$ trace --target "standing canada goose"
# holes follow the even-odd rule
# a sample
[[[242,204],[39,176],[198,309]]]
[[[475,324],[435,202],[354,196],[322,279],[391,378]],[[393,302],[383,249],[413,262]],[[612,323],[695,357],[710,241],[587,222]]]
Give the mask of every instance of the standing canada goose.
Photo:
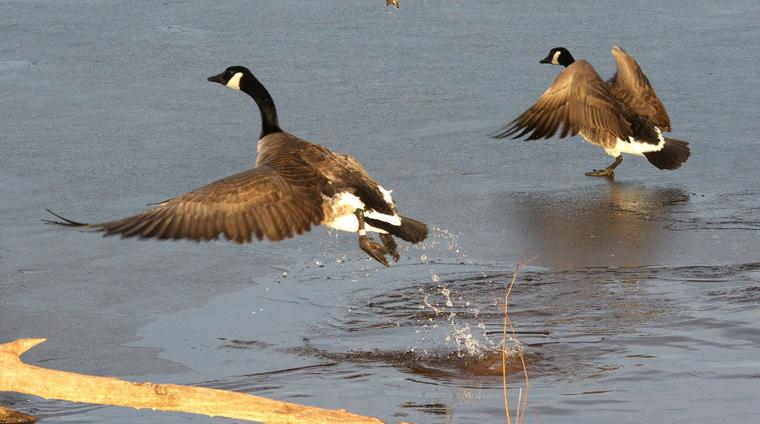
[[[86,224],[67,219],[47,210],[62,221],[46,221],[54,224],[98,230],[110,235],[119,234],[123,237],[137,236],[141,238],[206,240],[217,239],[221,233],[228,239],[238,243],[250,242],[253,236],[278,241],[310,230],[312,225],[322,224],[343,231],[358,232],[360,248],[385,266],[389,265],[384,255],[389,255],[397,262],[399,257],[393,235],[412,243],[422,242],[428,234],[424,223],[399,215],[390,191],[383,188],[372,178],[358,161],[349,155],[332,152],[325,147],[302,140],[280,128],[274,102],[266,89],[246,67],[233,66],[207,80],[247,93],[254,99],[261,113],[262,128],[257,147],[258,155],[255,168],[225,178],[158,204],[153,208],[127,218],[96,224]],[[377,244],[367,237],[366,231],[378,232],[383,245]]]
[[[590,143],[604,148],[608,155],[615,157],[615,161],[605,169],[586,172],[587,176],[614,176],[614,170],[622,161],[622,153],[644,156],[659,169],[673,170],[678,168],[689,158],[690,152],[687,142],[662,136],[662,131],[670,131],[670,119],[646,77],[635,60],[619,47],[615,46],[611,50],[617,65],[617,73],[605,84],[590,64],[584,60],[575,60],[567,49],[560,47],[551,49],[548,56],[539,62],[560,65],[566,68],[536,102],[525,112],[505,127],[495,138],[519,138],[528,134],[528,140],[552,137],[562,127],[559,137],[579,134]]]

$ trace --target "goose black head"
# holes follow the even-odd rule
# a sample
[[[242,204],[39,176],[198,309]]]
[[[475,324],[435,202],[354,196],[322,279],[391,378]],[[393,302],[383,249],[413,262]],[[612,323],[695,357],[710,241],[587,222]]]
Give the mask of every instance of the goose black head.
[[[573,57],[567,49],[563,47],[557,47],[550,50],[549,54],[543,59],[539,62],[542,63],[556,65],[561,65],[567,67],[575,61]]]
[[[212,76],[207,79],[211,82],[216,82],[226,86],[232,89],[240,90],[241,80],[243,79],[252,77],[250,70],[242,66],[230,66],[223,72],[217,75]]]

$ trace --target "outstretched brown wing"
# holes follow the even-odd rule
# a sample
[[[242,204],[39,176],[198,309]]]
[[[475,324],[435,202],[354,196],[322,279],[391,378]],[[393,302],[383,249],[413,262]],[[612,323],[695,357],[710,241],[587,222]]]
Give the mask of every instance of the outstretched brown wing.
[[[159,204],[155,207],[139,214],[118,220],[95,224],[83,224],[60,217],[64,221],[55,224],[85,227],[103,231],[108,235],[119,234],[123,237],[138,236],[142,238],[209,240],[217,238],[221,234],[238,243],[250,242],[254,234],[257,239],[267,238],[274,241],[281,240],[310,230],[311,226],[320,224],[323,218],[321,193],[317,184],[308,185],[298,184],[302,179],[313,181],[312,171],[308,168],[293,166],[280,172],[269,166],[265,165],[225,178]]]
[[[663,131],[671,130],[669,117],[663,105],[657,96],[648,79],[639,66],[635,59],[618,46],[613,46],[611,52],[616,62],[617,72],[607,83],[610,92],[634,112],[652,123]]]
[[[591,129],[607,132],[620,139],[627,140],[631,133],[630,124],[624,117],[624,107],[607,89],[604,83],[588,62],[580,60],[568,66],[556,79],[543,95],[525,112],[509,124],[499,133],[494,136],[498,138],[512,137],[519,138],[528,135],[528,140],[552,137],[562,127],[559,138],[577,134],[586,129]]]

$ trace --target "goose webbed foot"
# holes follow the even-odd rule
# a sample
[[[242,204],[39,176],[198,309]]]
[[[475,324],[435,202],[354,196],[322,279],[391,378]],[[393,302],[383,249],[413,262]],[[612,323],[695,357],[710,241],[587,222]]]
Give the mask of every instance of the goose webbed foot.
[[[614,162],[606,168],[602,170],[595,170],[585,173],[586,176],[601,177],[614,178],[615,173],[614,171],[616,167],[622,163],[622,155],[616,157]]]
[[[380,234],[379,236],[385,248],[387,253],[391,255],[394,262],[398,262],[400,260],[400,256],[397,250],[397,245],[392,235],[388,234]]]
[[[385,256],[389,252],[385,247],[378,244],[368,237],[366,235],[365,223],[364,218],[364,213],[362,209],[356,209],[354,213],[358,221],[359,245],[362,250],[366,252],[369,256],[388,267],[390,266]],[[382,243],[386,243],[384,239]]]
[[[381,263],[387,267],[390,266],[385,256],[388,252],[385,247],[375,242],[371,239],[365,235],[359,235],[359,242],[360,248],[364,251],[371,257]]]
[[[615,174],[613,169],[609,168],[606,168],[602,170],[596,170],[590,171],[585,173],[585,176],[600,177],[604,177],[613,178]]]

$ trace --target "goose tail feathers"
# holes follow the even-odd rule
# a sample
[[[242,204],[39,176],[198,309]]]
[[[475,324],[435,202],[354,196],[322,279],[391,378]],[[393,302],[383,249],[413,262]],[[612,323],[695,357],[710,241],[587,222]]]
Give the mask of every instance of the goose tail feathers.
[[[401,225],[398,226],[387,223],[387,222],[365,217],[365,222],[376,228],[381,229],[410,243],[418,243],[426,239],[428,234],[428,229],[425,223],[406,217],[401,216]]]
[[[644,155],[650,163],[651,163],[656,167],[663,170],[674,170],[678,168],[687,161],[690,155],[690,150],[688,146],[688,142],[671,138],[665,137],[665,145],[661,150],[654,152],[645,152]]]

